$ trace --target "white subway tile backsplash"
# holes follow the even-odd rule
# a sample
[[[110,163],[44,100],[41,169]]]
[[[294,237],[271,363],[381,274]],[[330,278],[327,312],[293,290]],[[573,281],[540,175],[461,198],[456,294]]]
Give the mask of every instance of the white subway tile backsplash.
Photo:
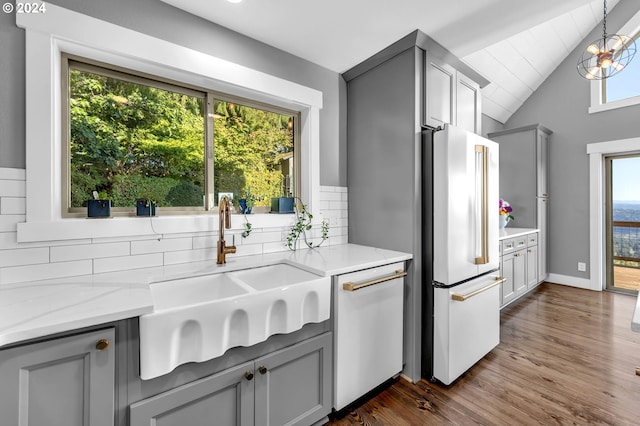
[[[0,197],[26,197],[26,182],[23,180],[0,180]]]
[[[170,265],[184,263],[201,261],[212,260],[216,259],[216,249],[212,247],[213,248],[196,249],[192,250],[176,251],[168,252],[164,253],[164,265]]]
[[[103,258],[93,260],[93,273],[101,273],[142,268],[161,266],[163,265],[163,253],[153,253],[149,254],[130,256],[126,256]]]
[[[23,197],[0,197],[0,215],[22,215],[26,214],[26,199]]]
[[[13,283],[52,278],[152,267],[215,259],[216,254],[217,232],[167,234],[121,237],[22,243],[17,242],[17,223],[25,221],[26,202],[25,191],[26,186],[24,169],[0,168],[0,284]],[[323,245],[342,244],[348,241],[348,191],[346,187],[330,186],[320,186],[320,214],[314,220],[326,220],[330,223],[329,238]],[[241,238],[241,230],[235,229],[224,234],[228,244],[235,242],[238,251],[233,256],[244,256],[288,250],[285,241],[290,229],[287,225],[269,228],[254,228],[248,238]],[[309,236],[315,242],[319,242],[321,226],[315,225]]]
[[[193,247],[193,238],[163,238],[159,240],[158,239],[137,241],[131,241],[131,254],[133,255],[149,253],[156,253],[174,251],[191,250]]]
[[[268,231],[262,232],[253,232],[246,238],[243,238],[239,235],[240,239],[241,245],[248,245],[265,243],[269,243],[281,241],[281,232]],[[238,237],[236,237],[236,241],[238,242]]]
[[[6,215],[0,215],[0,232],[17,232],[17,223],[26,221],[26,215],[16,215],[8,214]]]
[[[217,245],[217,235],[207,234],[209,235],[205,235],[193,237],[193,249],[196,250],[205,248],[216,247]]]
[[[89,259],[122,256],[128,256],[130,253],[130,242],[120,242],[118,243],[86,244],[56,247],[51,247],[51,262],[59,262],[75,260]]]
[[[340,210],[347,209],[348,207],[348,203],[346,200],[342,200],[336,201],[330,200],[329,203],[329,209],[332,210]]]
[[[44,247],[40,248],[29,248],[14,250],[0,250],[0,267],[15,266],[29,265],[47,263],[49,262],[49,247]]]
[[[81,260],[83,261],[52,263],[12,267],[0,268],[0,284],[8,284],[39,280],[68,277],[91,274],[92,272],[92,265],[90,260]]]
[[[335,201],[333,200],[341,201],[342,199],[342,195],[344,194],[337,192],[324,192],[326,193],[322,193],[322,199],[325,201]]]
[[[237,247],[236,256],[244,256],[260,254],[265,253],[264,248],[265,244],[246,244]]]
[[[268,253],[284,251],[289,250],[289,249],[286,244],[286,239],[283,241],[263,244],[262,247],[263,253]]]
[[[20,180],[24,181],[26,177],[26,173],[25,169],[7,168],[0,168],[0,182],[4,180]]]

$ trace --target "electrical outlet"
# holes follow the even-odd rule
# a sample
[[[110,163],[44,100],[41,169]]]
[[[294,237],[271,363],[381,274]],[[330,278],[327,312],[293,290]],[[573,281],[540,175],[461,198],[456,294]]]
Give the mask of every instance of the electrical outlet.
[[[578,271],[583,272],[587,271],[586,270],[586,263],[582,262],[578,262],[578,266],[577,267]]]

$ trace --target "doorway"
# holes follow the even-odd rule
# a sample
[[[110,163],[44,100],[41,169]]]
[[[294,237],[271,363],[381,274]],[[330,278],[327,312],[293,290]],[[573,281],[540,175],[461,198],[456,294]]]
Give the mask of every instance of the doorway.
[[[640,154],[630,154],[605,157],[605,182],[607,190],[605,219],[606,223],[606,289],[621,292],[637,294],[640,287]]]

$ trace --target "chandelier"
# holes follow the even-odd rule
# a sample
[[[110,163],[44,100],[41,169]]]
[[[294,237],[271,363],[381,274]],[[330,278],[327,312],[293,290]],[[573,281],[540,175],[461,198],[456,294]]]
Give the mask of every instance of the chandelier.
[[[602,80],[617,74],[625,68],[632,60],[636,52],[635,40],[627,36],[618,34],[608,35],[606,28],[607,2],[604,0],[603,34],[601,38],[593,42],[586,48],[577,64],[577,69],[581,76],[589,80]]]

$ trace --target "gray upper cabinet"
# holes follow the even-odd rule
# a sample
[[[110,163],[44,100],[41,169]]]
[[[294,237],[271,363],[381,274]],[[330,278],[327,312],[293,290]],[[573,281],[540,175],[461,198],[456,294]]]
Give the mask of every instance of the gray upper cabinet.
[[[115,333],[113,328],[14,347],[0,351],[0,401],[1,425],[55,426],[114,426],[114,401],[115,357],[114,351]]]
[[[448,124],[453,124],[455,120],[456,86],[456,71],[453,67],[427,55],[426,66],[426,74],[425,113],[424,124],[428,126],[436,128]]]
[[[424,125],[436,128],[448,124],[452,124],[471,132],[481,134],[481,102],[480,85],[450,65],[438,59],[428,52],[426,56],[425,75],[426,79],[425,92]]]
[[[458,71],[456,75],[456,126],[477,134],[481,134],[481,97],[480,86],[474,81]]]

